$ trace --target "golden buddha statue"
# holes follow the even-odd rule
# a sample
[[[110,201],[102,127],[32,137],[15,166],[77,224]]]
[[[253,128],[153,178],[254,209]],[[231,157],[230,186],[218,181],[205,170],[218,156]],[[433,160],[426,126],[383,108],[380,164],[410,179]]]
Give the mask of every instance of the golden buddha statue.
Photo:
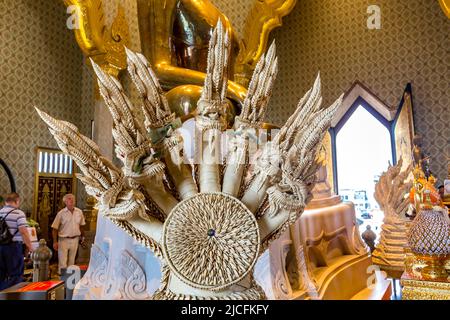
[[[234,119],[234,115],[239,114],[241,104],[246,94],[246,88],[258,60],[266,50],[269,33],[276,27],[281,25],[281,18],[291,12],[297,0],[273,0],[255,1],[248,15],[242,39],[238,39],[228,18],[208,0],[137,0],[138,21],[142,52],[150,62],[164,90],[167,90],[167,98],[172,110],[184,121],[193,115],[206,74],[206,60],[209,42],[213,28],[220,18],[231,39],[231,57],[228,69],[228,86],[227,91],[228,105],[227,112],[229,119]],[[110,28],[106,28],[103,17],[101,0],[63,0],[67,6],[75,6],[79,14],[80,28],[74,30],[78,44],[86,56],[90,57],[107,72],[115,76],[127,67],[123,46],[128,44],[128,28],[123,9],[119,6],[117,17]]]
[[[416,165],[415,169],[413,171],[414,179],[413,186],[410,192],[410,201],[415,205],[417,213],[421,209],[431,209],[435,206],[443,206],[442,200],[437,189],[435,187],[436,179],[431,173],[428,180],[420,165]]]
[[[230,22],[227,17],[218,10],[209,0],[171,0],[167,1],[157,0],[146,0],[138,2],[139,26],[143,53],[154,67],[156,73],[163,88],[168,91],[167,98],[172,110],[183,120],[193,115],[192,111],[196,108],[205,76],[209,41],[216,22],[220,19],[231,40],[231,57],[227,75],[229,80],[228,89],[228,112],[233,114],[240,111],[240,103],[246,95],[246,89],[233,81],[234,62],[238,49],[238,42]]]

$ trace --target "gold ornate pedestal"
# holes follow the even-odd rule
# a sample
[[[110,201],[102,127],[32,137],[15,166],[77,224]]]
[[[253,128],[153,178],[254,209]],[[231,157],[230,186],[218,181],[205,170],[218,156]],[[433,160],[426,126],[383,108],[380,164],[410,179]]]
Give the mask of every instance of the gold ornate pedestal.
[[[413,254],[408,247],[405,251],[405,272],[402,274],[400,282],[402,287],[402,299],[407,300],[450,300],[450,260],[448,257],[446,261],[440,261],[430,262],[430,258]],[[437,274],[441,275],[447,273],[447,277],[443,276],[436,279],[431,279],[428,271],[431,267],[434,271],[436,268],[440,270]],[[436,274],[435,272],[431,272],[431,275]],[[438,266],[434,264],[439,262]]]
[[[404,272],[404,267],[391,266],[387,265],[379,265],[378,263],[378,267],[379,266],[381,271],[384,271],[387,275],[388,278],[396,279],[400,279]]]
[[[402,293],[402,300],[450,300],[450,281],[433,281],[419,280],[414,278],[409,274],[405,272],[401,277]]]

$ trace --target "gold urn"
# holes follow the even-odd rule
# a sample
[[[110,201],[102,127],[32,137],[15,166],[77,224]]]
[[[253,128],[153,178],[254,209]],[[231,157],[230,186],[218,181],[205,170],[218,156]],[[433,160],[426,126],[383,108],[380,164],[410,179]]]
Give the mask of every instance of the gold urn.
[[[450,257],[450,223],[447,211],[440,207],[436,206],[431,208],[425,208],[420,210],[412,225],[408,235],[408,243],[411,250],[418,260],[423,262],[420,272],[424,280],[447,280],[449,276],[445,268],[446,263]]]

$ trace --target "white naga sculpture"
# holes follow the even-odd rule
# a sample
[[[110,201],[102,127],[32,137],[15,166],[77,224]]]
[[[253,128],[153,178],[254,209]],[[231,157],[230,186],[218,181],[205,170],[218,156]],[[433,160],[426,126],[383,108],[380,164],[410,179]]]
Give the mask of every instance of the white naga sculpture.
[[[389,166],[388,170],[382,174],[375,188],[374,196],[384,214],[382,229],[379,243],[372,254],[372,261],[376,264],[386,268],[387,270],[400,271],[404,269],[405,255],[404,249],[407,247],[407,227],[406,223],[408,220],[405,216],[409,203],[409,197],[406,197],[412,186],[412,180],[405,181],[412,170],[412,164],[402,172],[401,170],[403,162],[401,158],[395,166]]]
[[[75,160],[83,174],[78,176],[85,185],[87,192],[98,199],[99,214],[107,217],[130,235],[155,253],[161,259],[162,285],[153,296],[154,299],[263,299],[265,293],[253,278],[253,269],[257,260],[271,240],[275,239],[300,216],[310,197],[317,169],[316,158],[317,149],[342,98],[329,107],[322,107],[320,76],[312,88],[301,100],[296,110],[272,141],[266,144],[253,168],[249,164],[248,146],[250,133],[259,128],[264,116],[277,71],[275,44],[261,58],[254,72],[240,116],[235,121],[235,137],[229,141],[225,167],[219,162],[222,132],[226,129],[224,109],[227,80],[225,76],[230,51],[229,38],[219,21],[210,40],[207,73],[196,117],[195,148],[199,161],[192,165],[184,159],[183,140],[178,129],[180,122],[171,111],[165,96],[152,69],[143,55],[127,50],[129,73],[141,96],[144,123],[140,123],[131,104],[118,80],[104,72],[93,63],[101,93],[112,115],[116,155],[123,164],[122,170],[103,157],[95,143],[82,135],[74,125],[53,118],[38,109],[40,116],[48,125],[60,148]],[[128,255],[123,252],[124,264],[130,266]],[[249,183],[242,182],[246,176],[252,177]],[[118,274],[119,278],[128,273],[124,271]],[[120,292],[121,298],[128,295]]]

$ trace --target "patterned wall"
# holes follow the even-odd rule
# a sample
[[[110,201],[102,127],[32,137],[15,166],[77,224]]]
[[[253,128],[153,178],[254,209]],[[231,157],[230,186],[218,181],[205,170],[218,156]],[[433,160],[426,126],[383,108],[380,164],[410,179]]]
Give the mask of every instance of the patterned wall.
[[[73,32],[66,28],[67,11],[62,1],[35,0],[1,0],[0,6],[0,155],[11,168],[16,178],[17,189],[23,199],[22,209],[31,212],[32,208],[34,182],[35,152],[34,147],[39,146],[57,148],[56,144],[44,124],[33,109],[34,104],[56,117],[70,121],[77,125],[84,134],[90,136],[90,121],[92,114],[88,102],[84,104],[80,103],[81,91],[83,86],[81,69],[83,64],[82,55],[75,41]],[[6,179],[2,176],[0,188],[0,195],[10,190],[3,183]]]
[[[222,12],[223,12],[230,21],[239,39],[241,39],[244,28],[248,14],[252,8],[254,0],[214,0],[210,1]]]
[[[450,70],[449,50],[450,46],[450,21],[441,11],[438,1],[424,0],[339,0],[299,0],[292,13],[283,19],[283,26],[272,33],[271,37],[276,40],[280,67],[268,117],[270,121],[281,124],[285,121],[296,105],[298,100],[311,86],[319,69],[322,77],[324,103],[330,104],[343,92],[349,89],[353,82],[357,80],[362,82],[391,107],[397,107],[407,82],[412,82],[415,112],[414,113],[416,131],[424,137],[424,151],[432,156],[431,169],[441,180],[447,176],[447,161],[445,156],[450,154],[450,92],[449,88]],[[368,16],[367,9],[370,4],[378,4],[381,9],[381,30],[368,30],[366,22]]]

